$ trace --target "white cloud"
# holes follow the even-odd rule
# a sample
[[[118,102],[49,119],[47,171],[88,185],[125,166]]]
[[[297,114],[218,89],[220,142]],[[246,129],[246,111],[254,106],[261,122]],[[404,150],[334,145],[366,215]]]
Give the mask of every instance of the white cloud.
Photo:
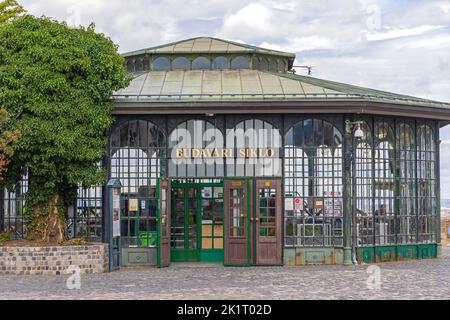
[[[282,45],[266,42],[262,42],[259,46],[270,49],[289,52],[299,52],[305,50],[329,49],[333,49],[335,46],[331,39],[324,38],[317,36],[308,36],[306,37],[289,39],[286,44]]]
[[[450,14],[450,4],[448,3],[444,3],[440,4],[440,6],[443,12],[447,14]]]
[[[270,32],[273,20],[275,19],[273,12],[262,4],[255,3],[251,3],[234,13],[224,16],[221,32],[224,36],[231,36],[240,32],[256,34],[265,33]]]
[[[389,30],[385,32],[373,33],[366,33],[367,41],[376,41],[392,39],[411,36],[421,35],[425,33],[436,29],[443,28],[443,26],[439,26],[423,25],[424,26],[413,27],[415,28],[393,29]]]
[[[415,40],[404,44],[403,46],[399,46],[403,49],[413,49],[432,48],[430,49],[437,48],[445,48],[445,47],[449,48],[450,46],[450,34],[439,34],[437,35],[432,35],[425,38],[417,39],[413,39]]]

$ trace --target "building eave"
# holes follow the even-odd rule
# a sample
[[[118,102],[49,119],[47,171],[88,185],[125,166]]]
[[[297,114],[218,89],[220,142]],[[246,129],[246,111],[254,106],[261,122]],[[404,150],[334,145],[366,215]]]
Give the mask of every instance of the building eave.
[[[450,109],[432,107],[430,106],[416,106],[399,103],[370,101],[363,99],[344,100],[340,99],[329,99],[325,100],[313,99],[306,99],[295,101],[193,101],[159,101],[150,103],[137,101],[133,102],[121,102],[115,101],[114,106],[113,115],[164,114],[250,114],[264,113],[267,114],[291,114],[295,113],[314,114],[339,114],[346,113],[410,117],[446,121],[450,121]]]

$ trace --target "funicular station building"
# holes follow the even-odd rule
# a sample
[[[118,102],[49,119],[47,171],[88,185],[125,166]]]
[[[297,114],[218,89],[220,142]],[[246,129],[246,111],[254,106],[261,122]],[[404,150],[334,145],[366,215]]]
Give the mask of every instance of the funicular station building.
[[[213,38],[201,37],[124,54],[128,70],[134,77],[129,87],[113,94],[115,124],[110,129],[104,164],[110,179],[120,180],[121,235],[123,265],[153,265],[166,266],[176,261],[221,262],[229,266],[335,264],[366,263],[438,257],[440,253],[439,148],[439,129],[450,121],[450,104],[359,87],[295,74],[292,67],[296,55]],[[68,211],[68,229],[71,236],[83,235],[94,241],[106,241],[106,207],[110,200],[103,185],[88,189],[80,189],[75,205]],[[26,191],[26,178],[14,191],[4,191],[1,210],[3,230],[13,230],[17,235],[24,232],[21,217],[21,194]]]

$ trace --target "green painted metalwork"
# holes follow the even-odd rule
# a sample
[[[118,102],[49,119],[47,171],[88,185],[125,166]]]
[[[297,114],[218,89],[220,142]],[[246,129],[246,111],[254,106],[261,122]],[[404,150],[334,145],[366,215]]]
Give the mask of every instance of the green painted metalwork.
[[[157,181],[157,185],[156,189],[158,205],[157,208],[157,266],[161,268],[161,236],[162,234],[161,229],[161,225],[160,220],[161,222],[161,209],[159,203],[160,205],[161,197],[161,187],[160,180],[158,177]]]
[[[406,245],[404,246],[398,246],[397,249],[397,260],[401,261],[404,260],[410,260],[417,259],[418,257],[418,247],[413,245]]]
[[[403,261],[421,259],[429,259],[437,257],[437,244],[418,244],[416,245],[404,245],[382,246],[370,246],[357,248],[357,257],[358,263],[367,263],[367,264],[399,261]]]
[[[352,140],[351,131],[349,132],[345,132],[344,137],[344,141],[343,145],[344,149],[343,153],[344,157],[343,174],[343,199],[344,221],[343,225],[344,249],[344,264],[348,265],[352,264],[352,237],[352,196],[351,198],[352,190],[351,168],[352,158]],[[351,121],[347,116],[346,121]]]
[[[202,205],[201,207],[202,199],[202,195],[201,190],[206,187],[219,187],[223,188],[223,182],[215,183],[208,182],[206,183],[186,182],[178,180],[172,180],[172,189],[184,189],[185,216],[184,220],[185,224],[184,229],[184,233],[185,249],[171,249],[171,260],[175,262],[190,261],[223,262],[224,249],[212,249],[202,250],[202,230],[201,215]],[[196,202],[197,200],[196,212],[197,228],[196,226],[197,244],[196,249],[189,249],[189,232],[186,232],[189,228],[188,210],[187,205],[188,192],[185,191],[189,189],[196,189]],[[171,196],[172,208],[175,206],[175,197]],[[222,206],[222,220],[224,216]],[[222,244],[223,242],[223,235],[222,237]]]

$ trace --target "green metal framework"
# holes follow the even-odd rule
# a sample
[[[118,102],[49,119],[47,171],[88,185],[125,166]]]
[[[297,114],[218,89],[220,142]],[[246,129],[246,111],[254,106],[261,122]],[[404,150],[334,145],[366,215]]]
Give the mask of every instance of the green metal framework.
[[[172,213],[171,226],[172,233],[171,248],[171,257],[172,261],[201,261],[205,262],[218,261],[223,261],[223,248],[224,238],[223,221],[224,217],[223,206],[223,182],[206,179],[204,180],[172,180],[171,215]],[[212,201],[213,205],[212,211],[214,211],[216,203],[221,203],[220,213],[220,217],[217,221],[222,221],[222,236],[216,236],[214,227],[219,225],[214,216],[211,223],[203,224],[203,217],[205,209],[203,205],[204,201]],[[203,235],[204,226],[212,226],[212,235]],[[190,203],[195,203],[194,209],[195,209],[194,215],[190,215]],[[212,244],[211,248],[204,248],[204,243],[210,240]],[[205,195],[205,190],[212,190],[210,197]],[[183,203],[183,208],[177,208],[177,202]],[[180,219],[179,213],[183,214]],[[221,192],[222,196],[216,194]],[[217,212],[212,212],[213,215]],[[180,228],[183,231],[179,232]],[[180,247],[179,243],[183,244]],[[181,221],[180,225],[177,223]]]

